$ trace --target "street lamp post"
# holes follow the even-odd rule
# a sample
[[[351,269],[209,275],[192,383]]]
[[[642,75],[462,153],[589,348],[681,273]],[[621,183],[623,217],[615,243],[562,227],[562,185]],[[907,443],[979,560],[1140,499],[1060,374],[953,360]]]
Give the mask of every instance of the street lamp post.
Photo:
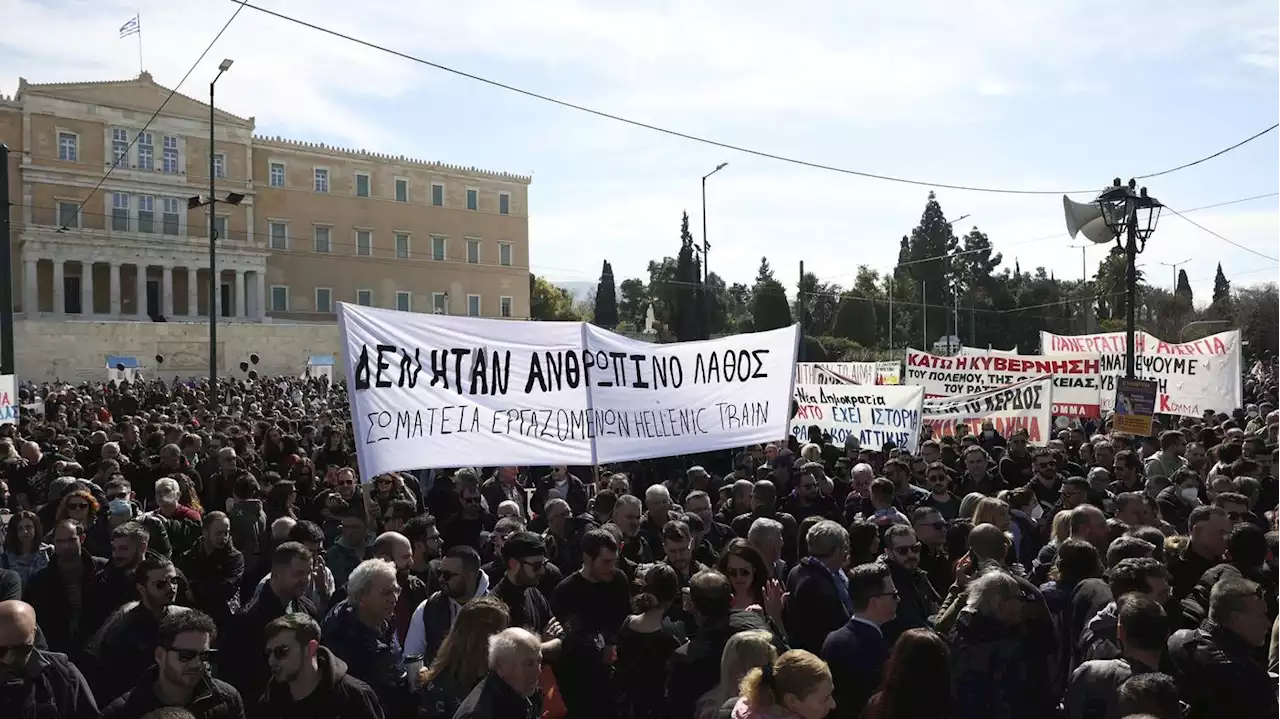
[[[216,266],[216,246],[217,242],[216,213],[216,203],[215,106],[215,89],[217,80],[232,66],[233,61],[225,58],[218,67],[218,72],[209,85],[210,100],[209,161],[209,193],[207,202],[209,210],[209,361],[210,386],[213,401],[217,401],[218,394],[217,389],[217,300],[220,289]]]
[[[1095,199],[1106,227],[1126,254],[1126,376],[1132,379],[1135,375],[1136,256],[1145,249],[1146,242],[1155,230],[1162,205],[1158,200],[1148,195],[1147,188],[1138,188],[1135,180],[1131,179],[1124,186],[1117,177],[1111,187],[1105,190]],[[1122,234],[1126,240],[1121,244]]]
[[[1179,266],[1189,263],[1193,258],[1189,258],[1175,263],[1158,262],[1159,265],[1170,267],[1173,273],[1172,275],[1171,296],[1173,300],[1173,308],[1175,320],[1175,326],[1180,319],[1180,309],[1177,296],[1178,286],[1178,270]]]
[[[702,283],[702,297],[704,328],[710,334],[711,301],[708,295],[709,270],[708,265],[709,245],[707,234],[706,180],[727,166],[728,162],[721,162],[713,171],[701,177],[702,225],[703,236],[702,251],[702,268],[703,272]]]

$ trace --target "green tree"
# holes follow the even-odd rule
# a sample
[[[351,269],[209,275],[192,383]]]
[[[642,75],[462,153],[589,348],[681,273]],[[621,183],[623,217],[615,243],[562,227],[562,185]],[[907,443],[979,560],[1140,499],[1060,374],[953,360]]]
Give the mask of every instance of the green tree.
[[[1220,263],[1218,262],[1214,280],[1212,300],[1210,307],[1210,313],[1216,318],[1231,318],[1233,314],[1231,286],[1224,274]]]
[[[574,300],[572,294],[566,289],[553,284],[544,278],[529,273],[530,291],[530,318],[534,320],[547,321],[580,321],[581,317],[574,311]]]
[[[705,287],[706,302],[709,304],[706,330],[709,335],[723,335],[733,332],[730,316],[731,305],[734,300],[722,277],[715,273],[709,273]]]
[[[698,264],[694,258],[693,241],[689,228],[688,212],[682,214],[681,229],[681,247],[676,261],[675,276],[673,281],[676,286],[673,293],[674,301],[671,311],[671,326],[677,339],[681,342],[705,338],[702,304],[699,299],[701,287]]]
[[[1184,298],[1187,306],[1193,306],[1193,291],[1191,286],[1185,269],[1179,269],[1177,279],[1175,294],[1179,297]]]
[[[785,294],[785,288],[775,277],[766,257],[762,257],[761,264],[752,293],[751,313],[753,331],[764,331],[787,326],[792,323],[791,310]]]
[[[900,263],[909,262],[902,270],[907,273],[919,289],[916,301],[924,305],[922,320],[927,320],[929,339],[946,334],[944,329],[951,304],[953,271],[946,257],[957,251],[959,242],[934,193],[930,192],[919,223],[911,232],[900,251]]]
[[[644,282],[640,279],[630,278],[622,281],[619,287],[620,297],[617,304],[619,321],[629,324],[636,331],[643,330],[649,300]]]
[[[820,282],[814,273],[806,272],[797,286],[797,298],[793,313],[798,318],[803,317],[806,334],[823,335],[830,333],[835,320],[842,288],[837,284]],[[804,300],[804,308],[799,306],[801,296]]]
[[[676,259],[671,257],[665,257],[660,261],[650,261],[647,268],[649,279],[647,295],[650,303],[654,306],[654,313],[656,320],[668,328],[674,328],[674,319],[673,310],[677,303],[676,292],[677,288],[676,279]]]
[[[753,289],[742,283],[735,283],[728,287],[726,309],[727,330],[738,333],[754,332],[752,315],[753,299]]]
[[[861,290],[856,289],[845,292],[840,298],[838,310],[831,335],[853,341],[864,347],[870,347],[878,344],[877,331],[877,309],[874,302],[865,296]]]
[[[601,276],[596,290],[594,306],[593,321],[595,325],[608,329],[612,329],[617,327],[619,320],[619,311],[614,276],[610,263],[606,259],[603,263]]]
[[[1276,328],[1280,325],[1280,297],[1275,282],[1256,286],[1236,289],[1232,304],[1237,311],[1242,339],[1247,342],[1246,355],[1254,358],[1267,354],[1274,357],[1280,349],[1278,345]],[[1215,332],[1227,329],[1221,326],[1214,328],[1207,328]]]

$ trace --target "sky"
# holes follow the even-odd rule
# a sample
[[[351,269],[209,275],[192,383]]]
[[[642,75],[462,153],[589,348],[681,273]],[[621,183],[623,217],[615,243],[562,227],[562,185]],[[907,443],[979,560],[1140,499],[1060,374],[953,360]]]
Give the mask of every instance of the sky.
[[[606,259],[619,279],[646,276],[647,261],[678,253],[681,212],[688,211],[695,237],[701,239],[701,176],[728,162],[706,185],[709,268],[731,282],[751,283],[763,256],[790,289],[801,261],[823,281],[851,284],[860,264],[887,271],[896,261],[899,238],[917,224],[932,185],[967,185],[1046,194],[1006,194],[937,189],[938,200],[961,234],[976,226],[988,235],[1007,263],[1079,278],[1082,240],[1065,236],[1061,193],[1086,202],[1113,178],[1154,173],[1212,154],[1272,125],[1280,113],[1276,1],[1258,0],[1029,3],[1010,0],[797,3],[667,1],[628,4],[574,0],[443,2],[436,0],[381,0],[356,6],[336,0],[259,0],[262,7],[464,72],[632,120],[742,148],[834,167],[916,180],[921,184],[895,183],[794,164],[658,132],[518,94],[287,22],[245,7],[179,90],[200,98],[224,56],[236,64],[217,84],[220,107],[255,119],[260,133],[530,175],[530,257],[533,271],[559,282],[595,282]],[[118,39],[118,28],[137,13],[141,16],[143,63],[160,84],[173,88],[239,5],[231,0],[5,0],[6,33],[0,34],[0,93],[13,94],[20,75],[35,83],[126,79],[139,71],[137,38]],[[1183,262],[1200,305],[1208,299],[1217,262],[1236,286],[1277,280],[1280,263],[1240,249],[1167,211],[1139,261],[1152,283],[1171,288],[1174,263]],[[1178,211],[1280,191],[1280,133],[1273,131],[1229,154],[1147,182],[1151,194]],[[1262,255],[1280,258],[1280,200],[1273,196],[1191,213],[1194,222]],[[1084,250],[1090,276],[1107,251],[1106,245]]]

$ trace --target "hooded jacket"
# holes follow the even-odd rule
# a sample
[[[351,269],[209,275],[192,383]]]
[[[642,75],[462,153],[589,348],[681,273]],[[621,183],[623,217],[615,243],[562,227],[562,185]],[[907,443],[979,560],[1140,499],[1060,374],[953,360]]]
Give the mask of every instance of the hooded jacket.
[[[251,715],[255,719],[382,719],[383,713],[376,694],[368,684],[348,674],[348,664],[324,646],[317,647],[316,660],[320,677],[319,684],[308,696],[294,700],[287,684],[272,681],[260,701],[257,710]]]
[[[196,686],[191,699],[184,708],[201,719],[245,719],[244,707],[238,691],[229,684],[205,674]],[[167,706],[155,693],[154,686],[158,678],[158,668],[153,665],[143,672],[132,689],[110,703],[102,712],[101,719],[140,719],[153,710]]]

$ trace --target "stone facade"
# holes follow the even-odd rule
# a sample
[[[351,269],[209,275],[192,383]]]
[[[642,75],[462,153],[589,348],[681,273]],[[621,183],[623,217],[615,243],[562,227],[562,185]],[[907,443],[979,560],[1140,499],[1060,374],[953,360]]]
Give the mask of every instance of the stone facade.
[[[20,319],[15,322],[14,346],[17,376],[20,381],[106,381],[106,356],[111,355],[137,357],[144,378],[202,378],[208,375],[208,322],[61,321]],[[258,373],[301,376],[311,356],[334,356],[333,376],[338,379],[344,371],[336,323],[262,323],[222,321],[217,328],[219,377],[245,377],[239,366],[253,354],[259,355]],[[163,364],[155,361],[157,354],[164,358]]]

